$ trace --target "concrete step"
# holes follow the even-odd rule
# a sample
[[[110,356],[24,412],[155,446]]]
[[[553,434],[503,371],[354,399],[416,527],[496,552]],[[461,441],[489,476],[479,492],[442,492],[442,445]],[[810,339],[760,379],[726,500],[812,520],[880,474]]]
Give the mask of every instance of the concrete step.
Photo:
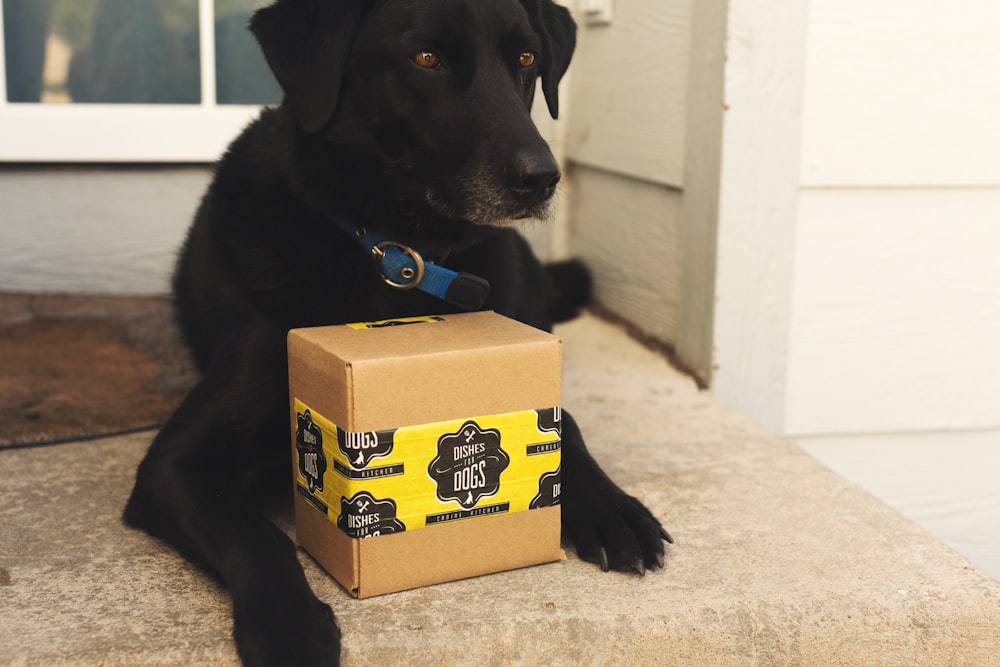
[[[360,601],[351,599],[303,554],[302,559],[314,589],[334,607],[344,632],[344,657],[350,665],[579,665],[991,665],[1000,662],[1000,585],[908,520],[723,404],[615,328],[586,316],[558,331],[565,337],[564,403],[581,423],[595,455],[622,486],[645,501],[676,538],[663,569],[644,576],[603,572],[569,553],[567,561]],[[216,585],[163,546],[122,527],[117,519],[150,433],[117,438],[0,453],[0,664],[66,665],[235,664],[228,597]]]

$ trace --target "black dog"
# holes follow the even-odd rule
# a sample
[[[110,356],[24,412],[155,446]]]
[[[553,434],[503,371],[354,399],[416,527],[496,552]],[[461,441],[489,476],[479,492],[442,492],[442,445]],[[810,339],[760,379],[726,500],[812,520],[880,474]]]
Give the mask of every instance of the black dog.
[[[203,378],[155,439],[141,466],[124,514],[126,522],[168,542],[190,560],[217,576],[232,594],[236,648],[245,664],[329,664],[338,662],[339,634],[331,610],[310,591],[291,541],[266,518],[266,511],[291,499],[285,337],[290,328],[453,312],[461,308],[422,291],[390,288],[356,235],[361,228],[414,249],[433,262],[487,280],[491,289],[482,306],[544,329],[579,306],[588,292],[586,271],[572,263],[543,268],[508,221],[546,216],[560,175],[555,160],[528,117],[538,77],[552,116],[557,114],[557,84],[568,66],[575,42],[575,25],[566,10],[546,0],[281,0],[255,14],[250,25],[286,95],[280,107],[264,111],[234,142],[220,163],[191,229],[174,278],[177,317]],[[616,486],[589,456],[575,421],[563,412],[563,526],[581,557],[611,568],[653,569],[663,564],[663,540],[671,540],[647,508]],[[449,301],[475,307],[484,295],[481,280],[465,276]]]

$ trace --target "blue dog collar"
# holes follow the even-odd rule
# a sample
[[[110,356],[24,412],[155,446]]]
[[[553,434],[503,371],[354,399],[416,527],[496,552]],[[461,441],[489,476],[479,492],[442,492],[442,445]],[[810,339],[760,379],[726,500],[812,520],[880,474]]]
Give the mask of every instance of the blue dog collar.
[[[358,242],[371,256],[377,270],[386,284],[400,290],[418,289],[465,310],[477,310],[482,307],[489,293],[489,283],[480,277],[451,270],[424,259],[419,252],[408,246],[388,239],[379,233],[338,221],[338,226]]]

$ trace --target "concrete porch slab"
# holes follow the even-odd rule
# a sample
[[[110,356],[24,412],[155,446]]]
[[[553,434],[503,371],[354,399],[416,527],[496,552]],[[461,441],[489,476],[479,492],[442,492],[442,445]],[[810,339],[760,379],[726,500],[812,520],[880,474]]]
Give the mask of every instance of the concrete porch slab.
[[[344,633],[345,661],[352,665],[536,665],[990,665],[1000,657],[1000,585],[914,524],[704,392],[621,331],[591,316],[560,329],[565,339],[564,403],[580,421],[595,455],[622,486],[645,501],[675,537],[664,568],[646,576],[602,572],[570,553],[567,561],[361,601],[351,599],[306,556],[301,555],[314,589],[335,608]],[[95,665],[236,664],[225,592],[160,544],[121,526],[118,516],[151,433],[88,442],[0,452],[0,664]]]

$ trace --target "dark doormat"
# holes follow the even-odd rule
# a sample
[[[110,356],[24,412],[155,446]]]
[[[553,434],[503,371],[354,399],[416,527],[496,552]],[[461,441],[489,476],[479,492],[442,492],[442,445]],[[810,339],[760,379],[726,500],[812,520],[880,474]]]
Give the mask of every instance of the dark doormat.
[[[70,295],[25,295],[0,292],[0,448],[49,444],[99,437],[160,427],[198,378],[174,325],[169,299],[157,297],[109,297]]]

